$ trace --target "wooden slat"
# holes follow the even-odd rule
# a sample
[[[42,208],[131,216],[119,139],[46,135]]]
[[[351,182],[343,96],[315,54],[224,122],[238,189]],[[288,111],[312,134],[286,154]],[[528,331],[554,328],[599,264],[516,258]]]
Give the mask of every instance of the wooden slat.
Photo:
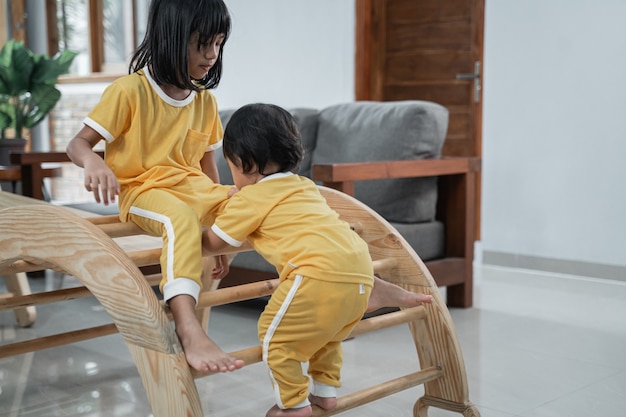
[[[372,317],[372,318],[361,320],[358,325],[354,328],[349,337],[355,337],[367,333],[386,328],[398,325],[412,321],[424,319],[426,314],[425,308],[422,306],[418,306],[412,308],[394,312]]]
[[[380,384],[360,390],[337,399],[337,407],[330,411],[324,410],[318,407],[313,407],[313,412],[312,417],[331,416],[357,407],[380,399],[418,385],[440,378],[444,371],[439,367],[430,367]]]
[[[44,262],[33,263],[25,261],[17,261],[12,264],[4,267],[0,267],[0,275],[4,273],[31,272],[46,269],[51,269],[56,270],[56,265]],[[155,248],[153,249],[139,250],[127,252],[128,257],[139,267],[158,264],[161,251],[161,248]]]
[[[0,358],[3,358],[44,349],[61,346],[112,334],[117,333],[117,327],[113,324],[108,324],[86,329],[63,333],[56,334],[51,336],[41,337],[36,339],[5,345],[0,349]]]
[[[5,298],[0,297],[0,311],[23,307],[34,306],[77,299],[87,297],[92,295],[90,291],[85,287],[76,287],[50,291],[19,296],[15,295]],[[156,285],[161,281],[162,274],[152,274],[145,277],[150,286]]]
[[[391,270],[397,266],[397,260],[393,258],[386,258],[384,259],[376,260],[372,262],[374,271],[376,273],[382,273],[387,272]]]
[[[450,175],[478,171],[480,167],[480,158],[469,158],[459,157],[452,158],[421,160],[391,161],[360,163],[348,163],[317,165],[313,165],[313,177],[315,181],[336,182],[379,179],[424,177],[433,176]]]
[[[221,305],[260,297],[270,295],[279,284],[279,279],[272,279],[274,280],[269,280],[257,282],[230,287],[223,288],[213,291],[201,293],[198,300],[197,307],[200,308]]]

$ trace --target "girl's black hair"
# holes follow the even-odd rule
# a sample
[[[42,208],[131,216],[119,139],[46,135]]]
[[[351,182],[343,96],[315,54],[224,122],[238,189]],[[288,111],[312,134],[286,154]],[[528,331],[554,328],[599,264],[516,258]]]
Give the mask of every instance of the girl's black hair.
[[[228,122],[224,132],[223,147],[224,156],[240,167],[245,174],[257,172],[263,175],[268,175],[276,172],[266,172],[266,168],[269,163],[275,163],[278,167],[278,172],[296,172],[303,157],[303,149],[301,143],[301,136],[296,121],[290,113],[281,107],[270,104],[257,103],[246,105],[235,111]]]
[[[222,65],[223,47],[230,34],[231,26],[231,20],[229,12],[223,0],[152,0],[145,37],[132,57],[129,67],[129,73],[136,72],[149,64],[152,76],[159,85],[172,85],[182,89],[198,90],[199,85],[207,89],[218,87],[222,73]],[[191,37],[196,31],[199,35],[197,47],[207,44],[217,35],[223,34],[225,38],[216,61],[205,77],[201,80],[192,81],[188,72],[188,45]]]

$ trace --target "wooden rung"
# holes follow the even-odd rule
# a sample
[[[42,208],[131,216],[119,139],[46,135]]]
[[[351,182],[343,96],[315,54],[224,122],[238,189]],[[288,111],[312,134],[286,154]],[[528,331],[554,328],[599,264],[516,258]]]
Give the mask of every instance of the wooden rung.
[[[140,235],[146,234],[147,233],[135,224],[131,222],[118,222],[116,223],[99,223],[98,226],[101,230],[105,232],[109,237],[114,238],[127,236]]]
[[[385,259],[376,260],[372,262],[373,268],[375,273],[381,273],[388,272],[395,268],[397,265],[397,259],[393,258],[383,258]]]
[[[107,216],[102,216],[90,217],[86,219],[90,222],[95,225],[112,224],[116,223],[120,223],[119,216],[117,215],[105,215]]]
[[[52,264],[43,262],[41,263],[34,263],[21,260],[15,262],[8,266],[0,268],[0,275],[17,273],[20,272],[31,272],[46,269],[56,269],[56,266]],[[159,260],[161,252],[161,248],[154,248],[152,249],[132,251],[127,252],[128,257],[139,267],[159,264]]]
[[[19,296],[16,296],[6,300],[0,300],[0,311],[23,307],[45,304],[55,302],[65,301],[84,297],[92,294],[84,287],[77,287],[58,290]]]
[[[374,331],[421,319],[425,318],[426,312],[424,306],[418,306],[407,309],[381,315],[362,320],[358,323],[352,331],[349,337],[353,337]]]
[[[11,264],[0,268],[0,276],[2,275],[15,274],[21,272],[31,272],[38,271],[46,269],[56,269],[57,267],[49,263],[43,262],[36,263],[20,260],[14,262]]]
[[[430,367],[374,386],[363,389],[337,399],[337,406],[334,410],[328,411],[315,406],[313,408],[312,417],[325,417],[334,415],[351,409],[377,400],[438,378],[442,376],[443,370],[439,367]]]
[[[349,338],[366,333],[388,327],[423,318],[425,315],[425,309],[422,305],[408,309],[362,320],[357,325],[348,337]],[[233,357],[244,360],[245,365],[249,365],[262,361],[261,345],[257,345],[229,353]],[[192,374],[195,379],[213,374],[213,373],[200,374],[192,369]],[[218,290],[213,292],[203,294],[213,294],[223,290]],[[246,286],[242,284],[240,287]]]
[[[244,360],[244,366],[246,366],[262,361],[262,350],[260,345],[257,345],[243,349],[238,351],[228,353],[233,357]],[[190,370],[194,379],[197,379],[211,375],[220,372],[201,373],[190,367]]]
[[[269,295],[275,290],[279,283],[279,279],[274,279],[219,289],[214,291],[202,292],[199,297],[197,308],[201,308],[226,304],[234,302],[242,301]]]
[[[362,235],[363,231],[363,225],[359,222],[355,223],[351,223],[350,225],[350,228],[355,231],[358,235]]]
[[[139,267],[158,264],[159,262],[161,252],[161,248],[153,248],[153,249],[130,251],[126,253],[131,260]]]
[[[74,288],[69,288],[57,290],[12,297],[4,299],[0,295],[0,311],[13,309],[23,307],[33,306],[76,299],[91,296],[91,292],[85,287],[72,287]],[[149,285],[156,285],[160,282],[162,275],[160,274],[153,274],[145,276],[145,278]]]
[[[5,345],[0,349],[0,358],[2,358],[40,350],[43,349],[61,346],[112,334],[117,333],[117,328],[114,323],[85,329],[48,336],[21,342]]]

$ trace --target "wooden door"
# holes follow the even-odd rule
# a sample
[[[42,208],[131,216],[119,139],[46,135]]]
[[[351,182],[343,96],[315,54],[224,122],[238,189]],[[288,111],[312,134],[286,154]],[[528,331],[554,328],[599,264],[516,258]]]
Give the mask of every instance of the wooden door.
[[[26,43],[27,39],[26,38],[25,21],[26,17],[25,10],[25,0],[10,0],[10,30],[7,34],[8,36],[10,32],[10,39],[14,39],[19,41],[23,41]]]
[[[449,110],[450,121],[443,154],[447,156],[481,156],[482,100],[481,84],[483,45],[484,0],[356,0],[356,34],[355,99],[361,100],[390,101],[394,100],[417,99],[433,101],[443,105]]]

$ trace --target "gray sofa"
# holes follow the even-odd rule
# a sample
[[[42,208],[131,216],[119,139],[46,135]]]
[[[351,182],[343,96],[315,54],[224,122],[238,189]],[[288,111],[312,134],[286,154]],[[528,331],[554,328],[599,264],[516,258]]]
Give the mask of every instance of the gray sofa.
[[[423,101],[399,101],[395,102],[354,102],[330,106],[320,110],[309,108],[289,109],[297,121],[301,132],[305,156],[299,172],[321,184],[350,193],[388,220],[408,242],[429,268],[439,286],[448,286],[448,305],[470,307],[472,302],[472,278],[471,263],[473,259],[474,219],[473,199],[475,183],[475,172],[479,170],[479,161],[471,158],[440,159],[448,124],[448,110],[439,104]],[[253,251],[237,254],[231,265],[231,272],[222,282],[222,287],[265,279],[276,275],[275,269]],[[221,183],[232,183],[231,174],[221,152],[216,152]],[[225,127],[234,110],[222,110],[220,116]]]

